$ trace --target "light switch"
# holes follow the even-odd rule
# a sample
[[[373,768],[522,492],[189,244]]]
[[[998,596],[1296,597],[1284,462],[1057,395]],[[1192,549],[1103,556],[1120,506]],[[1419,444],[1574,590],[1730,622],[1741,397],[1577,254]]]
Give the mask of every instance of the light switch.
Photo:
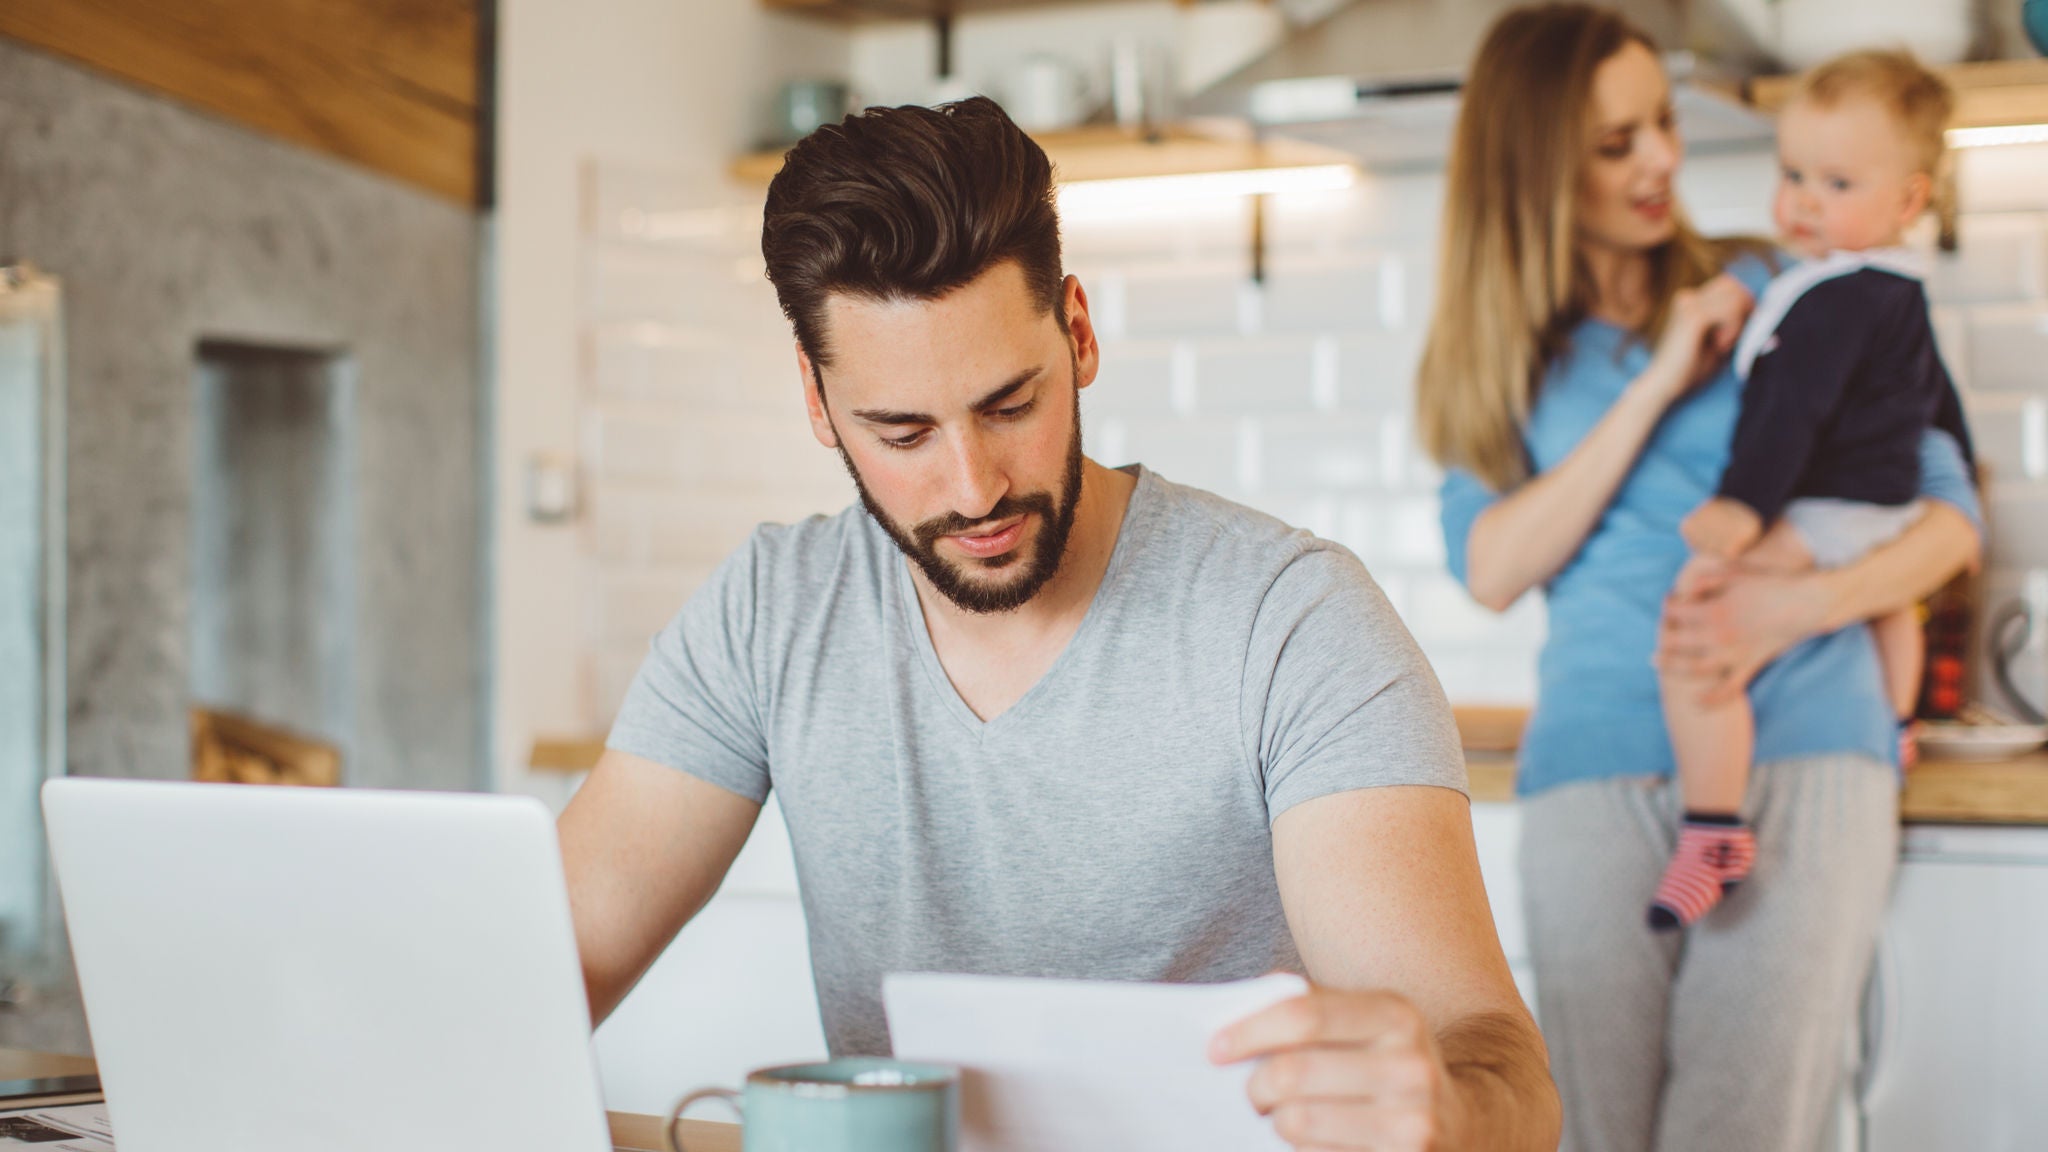
[[[574,462],[564,456],[548,453],[537,453],[529,458],[526,477],[527,515],[532,522],[543,524],[565,523],[573,517],[576,505],[576,472]]]

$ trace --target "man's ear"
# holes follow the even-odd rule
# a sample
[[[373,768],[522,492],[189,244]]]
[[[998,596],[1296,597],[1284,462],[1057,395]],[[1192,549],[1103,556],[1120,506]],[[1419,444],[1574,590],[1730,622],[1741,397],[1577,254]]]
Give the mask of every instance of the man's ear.
[[[1902,226],[1910,225],[1929,209],[1933,192],[1933,180],[1927,173],[1917,172],[1908,177],[1905,197],[1902,207]]]
[[[839,448],[840,444],[825,407],[822,391],[821,375],[800,343],[795,348],[806,410],[814,436],[826,448]]]
[[[1098,335],[1093,326],[1087,295],[1077,276],[1069,275],[1065,278],[1060,305],[1067,319],[1067,329],[1078,368],[1076,388],[1085,388],[1096,378],[1100,365],[1100,352]]]

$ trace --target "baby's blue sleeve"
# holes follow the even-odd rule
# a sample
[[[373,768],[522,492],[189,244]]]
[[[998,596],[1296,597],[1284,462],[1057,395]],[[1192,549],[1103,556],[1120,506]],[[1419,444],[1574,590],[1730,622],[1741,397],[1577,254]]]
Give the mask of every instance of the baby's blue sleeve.
[[[1445,541],[1448,569],[1460,583],[1469,585],[1467,577],[1468,542],[1471,530],[1478,517],[1500,497],[1481,481],[1465,469],[1449,468],[1440,487],[1440,519]]]
[[[1971,520],[1981,540],[1985,534],[1983,514],[1976,489],[1960,448],[1954,437],[1943,431],[1931,428],[1923,433],[1920,451],[1921,476],[1920,491],[1922,496],[1952,505]]]

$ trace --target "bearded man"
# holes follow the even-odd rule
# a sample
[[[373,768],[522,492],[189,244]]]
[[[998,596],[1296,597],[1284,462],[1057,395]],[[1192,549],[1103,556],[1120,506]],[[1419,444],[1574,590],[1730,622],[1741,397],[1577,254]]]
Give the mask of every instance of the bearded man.
[[[1513,985],[1488,913],[1472,838],[1462,755],[1447,701],[1421,654],[1360,562],[1344,549],[1138,467],[1109,470],[1083,455],[1078,398],[1102,367],[1085,291],[1062,270],[1051,170],[1044,153],[990,101],[869,111],[820,130],[792,149],[769,191],[762,240],[768,275],[794,331],[797,370],[814,434],[854,476],[861,506],[754,533],[654,641],[596,768],[559,823],[593,1018],[606,1016],[719,885],[773,788],[794,848],[825,1032],[834,1055],[888,1053],[881,978],[895,970],[1197,983],[1302,971],[1315,989],[1218,1034],[1213,1059],[1262,1061],[1249,1086],[1253,1102],[1299,1148],[1556,1148],[1558,1111],[1541,1041]]]

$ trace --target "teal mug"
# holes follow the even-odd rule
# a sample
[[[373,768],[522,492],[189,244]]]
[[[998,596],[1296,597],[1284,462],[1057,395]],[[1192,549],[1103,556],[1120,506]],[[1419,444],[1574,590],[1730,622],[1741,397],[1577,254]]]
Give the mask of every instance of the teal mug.
[[[720,1099],[741,1115],[744,1152],[956,1152],[959,1126],[959,1072],[951,1067],[874,1058],[845,1058],[826,1062],[763,1068],[748,1074],[743,1092],[717,1088],[695,1090],[681,1099],[670,1112],[665,1134],[670,1152],[685,1152],[678,1130],[683,1112],[702,1099]]]

